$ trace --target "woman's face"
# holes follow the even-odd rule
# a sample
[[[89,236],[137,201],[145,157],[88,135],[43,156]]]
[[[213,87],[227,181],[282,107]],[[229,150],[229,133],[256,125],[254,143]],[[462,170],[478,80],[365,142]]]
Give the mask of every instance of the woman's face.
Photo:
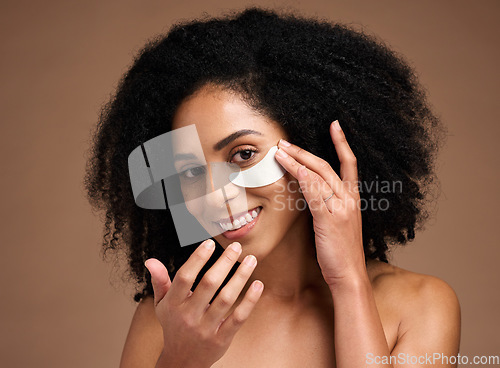
[[[234,241],[240,242],[243,248],[242,257],[247,254],[254,254],[258,259],[265,257],[286,235],[299,218],[303,218],[309,213],[305,208],[305,202],[296,179],[287,173],[277,181],[266,186],[251,188],[241,188],[229,182],[224,188],[224,194],[219,190],[202,197],[197,201],[185,202],[189,211],[211,235],[216,233],[215,239],[225,248]],[[204,87],[184,101],[179,107],[173,119],[173,130],[194,124],[198,133],[202,151],[207,164],[215,162],[224,162],[236,165],[243,171],[255,165],[264,157],[271,147],[276,146],[280,138],[287,139],[286,133],[279,124],[260,114],[248,106],[238,94],[216,87]],[[242,224],[229,226],[228,203],[234,219],[245,218],[246,225],[242,226],[236,230],[225,230]],[[203,179],[207,187],[213,186],[213,175],[209,172]],[[176,162],[177,171],[181,171],[189,167],[189,162]],[[186,143],[174,143],[174,150],[186,149]],[[243,130],[247,132],[243,134],[235,134]]]

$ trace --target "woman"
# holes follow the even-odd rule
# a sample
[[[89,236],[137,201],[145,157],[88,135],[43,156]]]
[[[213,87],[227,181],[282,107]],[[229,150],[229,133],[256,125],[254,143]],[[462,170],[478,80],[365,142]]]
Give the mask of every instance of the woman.
[[[456,366],[444,359],[458,354],[460,330],[460,309],[455,293],[443,280],[397,268],[387,262],[388,244],[406,244],[429,215],[428,206],[435,183],[434,157],[446,131],[430,110],[411,68],[378,40],[340,25],[252,8],[231,17],[178,24],[166,36],[148,43],[120,83],[118,91],[101,115],[86,179],[91,204],[106,211],[105,250],[124,248],[128,257],[131,275],[144,289],[134,297],[138,304],[122,356],[121,367],[349,367]],[[213,209],[213,222],[223,229],[210,240],[181,248],[171,209],[158,212],[137,207],[131,191],[127,158],[133,150],[165,132],[174,132],[195,125],[206,162],[223,162],[237,166],[242,173],[260,163],[275,145],[279,148],[274,157],[287,173],[268,185],[244,188],[248,213],[216,217],[238,195],[206,199],[203,209]],[[189,168],[181,172],[191,179],[198,174]],[[240,215],[246,218],[242,223],[233,221]]]

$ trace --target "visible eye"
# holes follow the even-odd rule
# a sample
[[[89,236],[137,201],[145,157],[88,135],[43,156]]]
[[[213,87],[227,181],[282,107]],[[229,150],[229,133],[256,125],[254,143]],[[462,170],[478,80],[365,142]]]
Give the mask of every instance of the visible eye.
[[[191,167],[185,170],[184,170],[180,173],[182,177],[186,178],[187,179],[192,179],[196,178],[201,175],[204,175],[206,171],[204,166],[198,166],[194,167]]]
[[[252,149],[241,149],[234,153],[234,156],[233,154],[231,162],[233,162],[233,161],[237,163],[246,162],[252,159],[255,154],[256,150]],[[239,156],[240,158],[240,160],[236,159],[235,158]]]

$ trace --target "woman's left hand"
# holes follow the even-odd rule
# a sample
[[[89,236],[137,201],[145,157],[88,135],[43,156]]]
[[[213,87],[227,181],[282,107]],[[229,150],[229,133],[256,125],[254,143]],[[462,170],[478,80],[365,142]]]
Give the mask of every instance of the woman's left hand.
[[[340,178],[331,167],[328,162],[302,149],[283,140],[280,140],[276,159],[288,172],[298,180],[303,195],[313,216],[314,229],[318,263],[321,269],[324,279],[331,289],[336,287],[340,284],[351,282],[367,275],[366,271],[362,237],[362,220],[360,208],[360,198],[358,184],[357,161],[345,138],[339,124],[337,120],[330,125],[330,134],[340,162]]]

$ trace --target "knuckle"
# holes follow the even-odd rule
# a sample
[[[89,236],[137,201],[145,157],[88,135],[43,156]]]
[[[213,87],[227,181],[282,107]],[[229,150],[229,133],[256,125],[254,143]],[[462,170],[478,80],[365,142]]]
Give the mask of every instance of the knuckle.
[[[301,155],[303,153],[303,149],[300,147],[296,147],[295,150],[295,154],[297,155]]]
[[[201,261],[205,261],[207,257],[205,256],[208,255],[204,252],[201,251],[197,251],[193,253],[193,255],[197,260]]]
[[[222,292],[222,290],[219,294],[218,299],[219,304],[224,307],[232,305],[234,300],[232,294],[231,294],[227,292]]]
[[[181,318],[181,321],[183,325],[186,329],[192,330],[196,328],[197,324],[194,319],[194,318],[187,314],[183,314]]]
[[[248,302],[250,306],[250,310],[256,305],[259,300],[262,294],[259,293],[259,291],[256,291],[251,285],[252,291],[252,292],[247,293],[245,296],[245,298]]]
[[[345,223],[349,222],[349,218],[350,218],[348,211],[347,212],[345,208],[343,208],[336,212],[337,218],[340,222]]]
[[[211,288],[217,285],[217,277],[211,273],[209,273],[207,272],[204,276],[200,282],[204,287]]]
[[[243,324],[244,323],[246,319],[246,315],[240,310],[236,309],[233,313],[233,324],[238,326]]]
[[[235,251],[226,252],[228,251],[224,252],[222,257],[223,257],[224,260],[229,263],[233,263],[236,262],[238,256]]]
[[[251,293],[247,296],[247,300],[248,300],[251,306],[251,308],[259,301],[260,297],[260,295],[256,291],[252,293]]]
[[[324,159],[320,159],[320,168],[323,170],[329,170],[331,168],[329,163],[325,160]]]
[[[235,277],[239,279],[241,281],[245,281],[248,279],[255,269],[256,268],[248,267],[243,267],[239,266],[237,271],[233,277]]]
[[[355,198],[351,196],[347,196],[346,201],[345,199],[347,207],[348,208],[352,208],[356,203],[357,202]]]
[[[315,198],[310,200],[310,206],[309,204],[310,209],[314,211],[315,209],[319,209],[321,205],[321,199]]]
[[[357,182],[353,182],[355,183],[350,183],[348,187],[348,191],[351,192],[355,193],[359,192],[359,183]]]
[[[200,329],[198,332],[198,338],[202,341],[208,343],[213,343],[213,334],[209,331],[205,329]]]
[[[353,197],[350,197],[347,203],[347,207],[350,213],[351,212],[357,212],[360,208],[360,202],[357,197],[353,195]]]
[[[225,340],[227,339],[220,338],[216,338],[213,343],[216,348],[223,348],[227,346],[228,345],[228,341]]]
[[[319,175],[315,174],[313,175],[311,175],[311,184],[315,185],[319,185],[321,183],[321,179]]]
[[[174,279],[183,284],[189,284],[193,279],[192,275],[188,272],[180,269],[177,273]]]

